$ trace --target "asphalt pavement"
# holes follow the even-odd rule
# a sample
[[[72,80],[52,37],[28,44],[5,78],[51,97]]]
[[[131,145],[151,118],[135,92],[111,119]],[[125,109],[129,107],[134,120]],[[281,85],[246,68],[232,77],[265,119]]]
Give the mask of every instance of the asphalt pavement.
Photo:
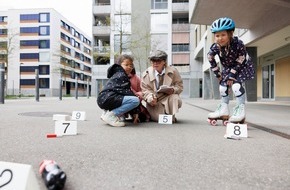
[[[264,189],[286,190],[290,189],[290,102],[247,102],[246,107],[247,112],[248,138],[243,138],[239,140],[225,139],[226,127],[222,126],[220,120],[217,126],[210,126],[207,121],[207,113],[214,110],[219,100],[183,99],[182,107],[177,115],[178,122],[174,124],[159,124],[154,122],[142,123],[135,125],[127,121],[127,127],[111,127],[105,124],[100,118],[102,111],[98,108],[95,97],[64,98],[60,101],[56,98],[47,98],[41,97],[39,103],[33,99],[5,100],[5,104],[0,104],[0,144],[1,148],[0,161],[18,163],[31,165],[41,190],[46,190],[42,179],[38,172],[40,162],[45,159],[51,159],[57,162],[67,175],[65,190],[93,190],[154,189],[159,190],[220,189],[224,190],[231,189]],[[77,121],[77,135],[66,136],[54,138],[47,138],[47,133],[53,133],[55,122],[52,118],[54,114],[62,114],[71,115],[73,111],[82,111],[86,113],[86,121]],[[8,189],[9,184],[0,189]],[[235,106],[233,100],[229,107]],[[0,170],[0,188],[1,186],[1,174]]]

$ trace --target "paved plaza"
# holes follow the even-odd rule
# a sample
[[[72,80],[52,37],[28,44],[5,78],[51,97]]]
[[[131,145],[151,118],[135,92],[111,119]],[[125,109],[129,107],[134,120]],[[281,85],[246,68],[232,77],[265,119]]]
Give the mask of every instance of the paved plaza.
[[[38,172],[40,162],[45,159],[54,159],[67,174],[66,190],[70,190],[151,189],[161,190],[218,189],[266,189],[285,190],[290,189],[290,102],[248,102],[246,106],[249,137],[238,140],[224,139],[226,129],[220,122],[218,126],[212,126],[207,123],[207,114],[215,109],[218,100],[184,99],[182,108],[177,115],[178,123],[171,125],[167,125],[151,122],[134,125],[128,122],[126,127],[111,127],[105,124],[100,118],[102,111],[98,108],[95,97],[66,98],[61,101],[56,98],[47,98],[41,97],[39,103],[35,99],[5,100],[5,104],[1,104],[0,144],[1,148],[0,161],[19,163],[31,165],[35,174],[41,190],[46,190],[42,179]],[[64,114],[71,115],[73,111],[84,111],[86,115],[86,121],[77,121],[77,135],[49,138],[45,137],[49,133],[53,133],[55,124],[51,117],[55,114]],[[231,102],[230,107],[234,107],[234,102]]]

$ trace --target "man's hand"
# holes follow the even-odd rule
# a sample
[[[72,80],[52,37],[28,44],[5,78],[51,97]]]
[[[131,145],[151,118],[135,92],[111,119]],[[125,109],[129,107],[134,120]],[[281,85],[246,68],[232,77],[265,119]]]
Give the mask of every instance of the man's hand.
[[[167,89],[163,92],[169,95],[173,94],[174,93],[174,89],[173,88],[169,88]]]
[[[152,106],[156,106],[157,104],[157,98],[155,97],[153,97],[153,99],[149,104]]]

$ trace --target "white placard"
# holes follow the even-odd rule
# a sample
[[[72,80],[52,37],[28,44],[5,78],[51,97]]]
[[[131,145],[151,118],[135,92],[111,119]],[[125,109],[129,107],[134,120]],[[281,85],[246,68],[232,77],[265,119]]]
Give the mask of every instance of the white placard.
[[[247,124],[242,124],[228,123],[226,129],[226,136],[229,137],[248,137],[247,126]]]
[[[159,118],[158,123],[161,124],[172,124],[172,115],[160,114],[159,113]]]
[[[79,120],[84,121],[86,118],[86,113],[83,111],[73,111],[72,114],[72,120]]]
[[[77,135],[77,121],[55,121],[55,133],[57,136],[72,135]]]
[[[7,190],[39,190],[40,188],[35,175],[34,173],[31,165],[21,164],[17,163],[5,162],[0,161],[0,189]]]
[[[71,120],[71,116],[67,115],[59,114],[54,114],[53,116],[53,120],[56,121],[67,121]]]

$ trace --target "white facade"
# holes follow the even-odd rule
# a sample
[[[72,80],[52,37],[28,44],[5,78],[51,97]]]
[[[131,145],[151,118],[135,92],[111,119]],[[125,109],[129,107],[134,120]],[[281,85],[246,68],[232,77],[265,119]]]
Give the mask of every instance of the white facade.
[[[7,82],[6,95],[35,95],[35,86],[36,68],[39,72],[39,94],[45,96],[59,96],[60,92],[64,95],[74,95],[77,89],[80,96],[85,95],[89,92],[92,74],[91,69],[92,54],[91,42],[91,38],[85,34],[78,28],[60,14],[53,9],[10,9],[9,11],[0,11],[0,18],[6,18],[7,22],[0,22],[0,28],[7,29],[7,35],[0,35],[0,41],[6,41],[8,46],[12,50],[8,51],[7,78]],[[3,48],[0,54],[6,54]],[[60,89],[62,84],[62,92]]]
[[[188,6],[188,1],[170,0],[152,0],[148,1],[138,0],[93,0],[93,39],[94,53],[99,56],[110,57],[107,61],[101,60],[94,61],[93,72],[93,81],[97,83],[92,85],[92,93],[98,94],[104,84],[107,80],[106,71],[109,66],[114,63],[115,56],[122,53],[132,54],[135,59],[134,62],[137,73],[142,73],[146,68],[150,66],[148,59],[150,52],[159,49],[168,52],[168,64],[174,66],[179,70],[184,81],[185,87],[182,95],[186,97],[195,96],[199,97],[198,93],[192,93],[191,87],[195,82],[198,85],[200,75],[193,75],[191,71],[190,62],[190,54],[192,53],[189,48],[191,32],[189,23]],[[120,33],[122,36],[122,51],[120,51]],[[192,80],[193,76],[198,78]]]

